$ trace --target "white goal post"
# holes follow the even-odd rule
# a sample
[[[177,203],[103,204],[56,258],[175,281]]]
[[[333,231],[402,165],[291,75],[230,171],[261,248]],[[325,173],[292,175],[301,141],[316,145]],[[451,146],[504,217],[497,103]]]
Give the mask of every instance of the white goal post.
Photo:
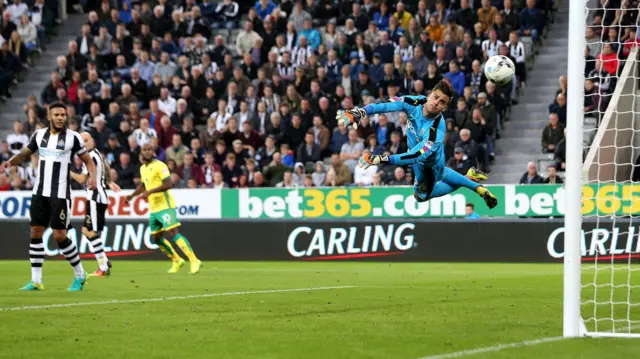
[[[586,40],[584,35],[587,22],[587,0],[570,0],[569,5],[569,31],[567,83],[567,128],[566,151],[566,169],[565,173],[566,195],[565,232],[564,280],[563,337],[577,337],[585,334],[585,329],[581,317],[581,238],[582,222],[581,207],[582,185],[582,151],[583,123],[584,71],[585,63],[584,50],[586,46]]]
[[[640,266],[636,260],[640,255],[640,229],[634,218],[640,218],[640,183],[633,181],[634,164],[640,152],[640,107],[638,47],[627,48],[628,57],[615,74],[615,89],[608,90],[606,111],[600,107],[596,119],[585,118],[585,33],[588,23],[588,14],[597,10],[619,14],[621,9],[602,9],[599,0],[570,0],[567,84],[567,123],[565,189],[566,197],[565,231],[563,331],[563,337],[607,337],[640,338]],[[616,25],[619,30],[618,40],[626,27],[638,27],[638,15],[633,24]],[[601,36],[601,45],[612,41],[607,33]],[[595,254],[583,261],[586,247]],[[584,210],[586,203],[595,203],[595,210]],[[593,132],[584,126],[593,119]],[[616,44],[618,55],[624,45],[621,41]],[[598,95],[604,94],[599,87]]]

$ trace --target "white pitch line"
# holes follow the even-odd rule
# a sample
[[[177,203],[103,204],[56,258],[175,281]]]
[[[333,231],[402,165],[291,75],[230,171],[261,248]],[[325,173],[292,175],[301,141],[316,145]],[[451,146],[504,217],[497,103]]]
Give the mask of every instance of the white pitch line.
[[[444,359],[459,358],[474,355],[492,352],[497,352],[506,349],[523,347],[559,341],[565,339],[572,339],[559,336],[557,337],[550,337],[508,344],[503,344],[487,347],[467,350],[456,352],[441,354],[419,358],[420,359]],[[640,328],[640,324],[627,327],[629,331]],[[619,332],[623,327],[619,327],[614,331]],[[611,330],[607,332],[615,332]]]
[[[202,294],[156,298],[151,298],[124,300],[116,300],[92,302],[83,302],[45,305],[13,307],[0,308],[0,312],[5,311],[16,311],[29,310],[46,309],[101,305],[134,303],[145,302],[152,302],[189,299],[203,298],[227,296],[260,294],[280,293],[329,290],[336,289],[341,289],[356,288],[356,286],[334,286],[330,287],[321,287],[301,288],[285,289],[263,290],[253,291],[233,292]]]
[[[536,345],[551,342],[559,341],[565,339],[564,337],[561,336],[557,337],[550,337],[514,343],[506,344],[501,344],[493,346],[481,348],[467,350],[431,356],[423,357],[419,359],[442,359],[459,358],[467,356],[480,354],[501,351],[505,349],[516,348]]]

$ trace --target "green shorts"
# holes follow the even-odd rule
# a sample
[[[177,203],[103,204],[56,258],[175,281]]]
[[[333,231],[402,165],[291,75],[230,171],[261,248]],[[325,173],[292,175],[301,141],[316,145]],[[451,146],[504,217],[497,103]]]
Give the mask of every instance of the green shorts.
[[[153,213],[150,213],[149,224],[151,234],[155,234],[161,232],[170,230],[177,227],[181,225],[177,218],[176,212],[176,208],[171,208]]]

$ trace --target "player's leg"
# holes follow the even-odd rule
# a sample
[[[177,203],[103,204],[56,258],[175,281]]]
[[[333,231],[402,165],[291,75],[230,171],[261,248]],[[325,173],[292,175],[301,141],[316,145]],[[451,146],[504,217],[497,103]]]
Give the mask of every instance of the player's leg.
[[[67,232],[70,222],[70,201],[61,199],[49,199],[52,209],[52,214],[50,224],[53,238],[57,243],[60,250],[74,270],[75,278],[68,290],[71,291],[81,291],[86,282],[87,274],[83,268],[78,250],[76,246],[67,236]]]
[[[151,213],[150,218],[149,227],[151,232],[151,236],[154,243],[159,247],[160,251],[166,255],[172,262],[172,268],[167,272],[174,273],[178,272],[181,267],[184,266],[185,261],[176,253],[171,244],[168,240],[164,238],[165,232],[161,218],[161,212],[157,213]]]
[[[443,172],[442,178],[439,180],[449,186],[452,190],[446,193],[440,194],[440,196],[454,191],[461,187],[467,188],[473,191],[480,185],[478,183],[448,167],[444,167],[442,172]],[[434,192],[433,197],[438,197]]]
[[[178,227],[165,231],[165,236],[172,239],[173,242],[180,248],[182,252],[186,255],[190,262],[190,273],[194,274],[199,272],[201,268],[202,263],[196,256],[189,242],[186,237],[179,233]]]
[[[497,204],[497,199],[488,189],[466,176],[464,176],[449,168],[445,167],[443,157],[438,157],[431,161],[419,164],[413,166],[416,180],[414,187],[414,196],[418,202],[423,202],[435,198],[449,194],[461,187],[469,188],[480,195],[485,201],[489,208],[494,208]],[[473,173],[479,180],[482,176],[475,168]]]
[[[93,255],[94,254],[100,268],[90,275],[93,276],[106,276],[110,275],[110,268],[111,266],[104,250],[104,242],[101,235],[104,227],[106,209],[106,205],[97,203],[96,201],[87,200],[86,204],[87,210],[82,230],[83,234],[89,241]]]
[[[50,212],[50,208],[45,201],[47,200],[40,196],[35,195],[32,198],[30,210],[30,215],[31,219],[29,255],[31,267],[31,281],[20,290],[32,291],[44,289],[42,270],[45,254],[44,244],[42,239],[45,229],[49,224]]]
[[[448,194],[456,190],[461,187],[467,188],[475,192],[483,198],[489,208],[494,208],[497,204],[497,198],[485,187],[472,180],[467,176],[463,176],[454,170],[447,167],[444,167],[442,171],[442,179],[435,185],[430,198],[434,198]]]
[[[175,208],[171,208],[164,211],[162,218],[165,231],[165,238],[171,239],[173,243],[175,243],[187,257],[190,262],[190,273],[198,273],[202,264],[195,254],[187,238],[178,232],[181,225],[178,219]]]
[[[168,272],[169,273],[176,273],[184,266],[185,262],[180,256],[176,253],[171,244],[168,240],[164,238],[165,232],[163,230],[152,235],[152,239],[163,253],[172,260],[172,265]]]
[[[414,195],[415,199],[419,202],[425,202],[429,200],[432,196],[432,192],[434,188],[435,184],[435,177],[431,168],[422,163],[411,165],[414,173]]]
[[[32,226],[30,232],[31,241],[30,242],[29,254],[31,267],[31,280],[28,284],[21,288],[21,290],[29,291],[44,290],[42,274],[42,268],[45,255],[44,244],[42,238],[45,228],[44,226]]]

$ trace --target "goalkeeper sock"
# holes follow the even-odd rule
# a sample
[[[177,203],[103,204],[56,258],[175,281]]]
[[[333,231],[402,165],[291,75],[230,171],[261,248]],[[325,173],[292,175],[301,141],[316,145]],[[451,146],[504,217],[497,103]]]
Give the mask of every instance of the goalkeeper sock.
[[[173,242],[177,244],[184,254],[188,257],[189,261],[195,261],[198,259],[193,251],[189,242],[184,236],[179,233],[173,237]]]
[[[169,241],[168,242],[165,238],[161,238],[160,240],[155,243],[159,246],[159,249],[169,258],[174,262],[176,262],[180,260],[180,258],[174,250],[171,245]]]

